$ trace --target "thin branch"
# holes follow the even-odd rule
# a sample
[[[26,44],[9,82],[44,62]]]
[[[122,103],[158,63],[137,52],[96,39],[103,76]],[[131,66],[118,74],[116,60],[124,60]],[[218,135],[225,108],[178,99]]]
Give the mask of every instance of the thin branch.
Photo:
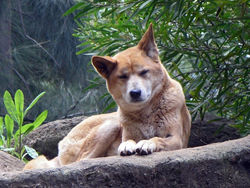
[[[29,93],[29,96],[32,96],[29,86],[29,85],[22,75],[22,74],[18,72],[15,68],[11,66],[11,68],[16,74],[23,82],[25,85],[25,86]]]

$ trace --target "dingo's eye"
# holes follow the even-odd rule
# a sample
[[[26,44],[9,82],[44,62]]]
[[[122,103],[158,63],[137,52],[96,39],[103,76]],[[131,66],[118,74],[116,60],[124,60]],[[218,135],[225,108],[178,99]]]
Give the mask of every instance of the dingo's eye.
[[[129,77],[125,74],[118,76],[118,78],[123,79],[127,79]]]
[[[139,73],[141,77],[142,76],[143,76],[149,72],[149,70],[144,70]]]

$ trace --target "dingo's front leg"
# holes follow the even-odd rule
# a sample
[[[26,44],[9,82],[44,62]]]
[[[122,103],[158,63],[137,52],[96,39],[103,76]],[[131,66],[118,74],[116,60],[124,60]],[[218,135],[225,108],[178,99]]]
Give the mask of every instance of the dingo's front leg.
[[[137,143],[135,147],[136,153],[140,155],[144,155],[151,154],[151,153],[156,151],[157,150],[156,143],[150,139],[151,140],[142,140]]]
[[[64,138],[59,144],[59,151],[58,155],[59,159],[61,165],[65,165],[74,162],[84,159],[90,158],[103,157],[107,155],[116,155],[118,146],[114,149],[112,149],[113,143],[120,139],[119,134],[120,136],[120,126],[119,122],[115,118],[111,119],[99,120],[97,125],[96,125],[91,128],[88,127],[88,124],[91,125],[97,121],[89,121],[83,122],[82,127],[75,128],[74,132]],[[78,133],[80,133],[83,128],[88,132],[85,137],[81,138]],[[116,150],[111,152],[110,148],[113,150]]]
[[[183,145],[181,139],[177,139],[179,138],[176,136],[168,136],[167,138],[155,137],[152,138],[148,140],[142,140],[137,143],[133,140],[129,140],[121,143],[118,149],[118,153],[123,156],[130,155],[132,155],[136,153],[140,155],[146,155],[150,154],[154,152],[162,151],[163,150],[168,151],[175,150],[183,148]]]
[[[127,155],[131,155],[135,154],[136,150],[136,142],[133,140],[128,140],[126,141],[121,143],[118,149],[118,153],[123,156]]]
[[[176,150],[179,149],[183,148],[182,140],[177,136],[169,136],[165,138],[157,137],[155,137],[148,140],[142,140],[137,143],[135,147],[136,153],[140,155],[144,155],[151,154],[152,152],[165,150],[166,151]]]

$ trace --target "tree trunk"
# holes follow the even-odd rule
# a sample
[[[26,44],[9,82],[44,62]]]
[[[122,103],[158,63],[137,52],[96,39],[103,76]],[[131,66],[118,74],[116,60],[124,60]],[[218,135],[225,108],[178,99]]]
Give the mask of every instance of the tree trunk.
[[[5,89],[9,89],[12,88],[14,82],[13,73],[12,69],[11,68],[13,65],[11,54],[11,4],[11,0],[1,0],[0,3],[0,77],[1,87]]]

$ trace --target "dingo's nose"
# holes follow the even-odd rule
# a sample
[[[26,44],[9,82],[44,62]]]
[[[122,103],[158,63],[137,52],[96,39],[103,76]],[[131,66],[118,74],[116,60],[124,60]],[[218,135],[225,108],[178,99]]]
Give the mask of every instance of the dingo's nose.
[[[141,90],[135,89],[130,91],[130,95],[132,99],[138,99],[141,95]]]

